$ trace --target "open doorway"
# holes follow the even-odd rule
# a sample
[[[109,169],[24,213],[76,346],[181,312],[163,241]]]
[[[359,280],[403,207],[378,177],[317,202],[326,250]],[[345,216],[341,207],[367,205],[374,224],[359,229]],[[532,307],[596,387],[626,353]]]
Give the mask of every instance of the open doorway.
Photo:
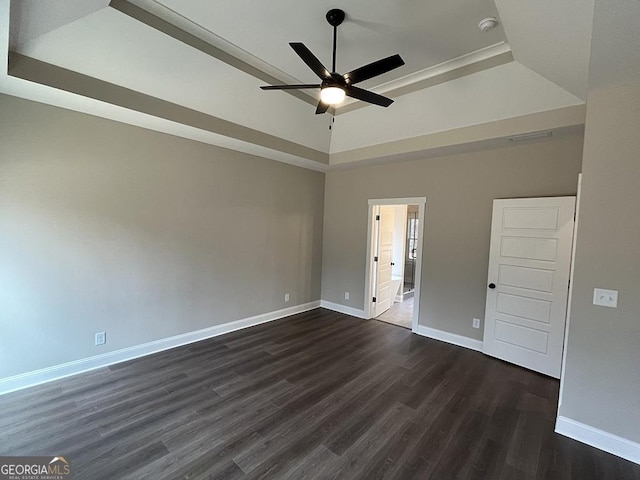
[[[424,224],[423,220],[426,201],[426,197],[413,197],[411,198],[381,199],[369,199],[369,212],[367,252],[367,263],[365,287],[365,310],[368,318],[373,318],[416,331],[419,315],[421,252]]]

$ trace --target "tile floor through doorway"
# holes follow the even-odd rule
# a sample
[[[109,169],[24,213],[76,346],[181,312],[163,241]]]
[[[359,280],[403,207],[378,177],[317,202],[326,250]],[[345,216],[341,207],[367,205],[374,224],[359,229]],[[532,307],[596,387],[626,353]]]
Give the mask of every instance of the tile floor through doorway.
[[[385,312],[375,318],[379,320],[406,328],[411,329],[412,327],[413,315],[414,297],[410,297],[401,302],[395,303]]]

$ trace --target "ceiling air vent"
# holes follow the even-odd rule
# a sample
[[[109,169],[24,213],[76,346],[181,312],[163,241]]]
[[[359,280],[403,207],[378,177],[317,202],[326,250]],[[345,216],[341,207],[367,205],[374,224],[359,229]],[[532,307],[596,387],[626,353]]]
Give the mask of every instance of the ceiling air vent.
[[[518,135],[512,136],[507,138],[509,143],[524,141],[537,139],[541,138],[550,137],[553,135],[553,131],[541,131],[539,132],[535,132]]]

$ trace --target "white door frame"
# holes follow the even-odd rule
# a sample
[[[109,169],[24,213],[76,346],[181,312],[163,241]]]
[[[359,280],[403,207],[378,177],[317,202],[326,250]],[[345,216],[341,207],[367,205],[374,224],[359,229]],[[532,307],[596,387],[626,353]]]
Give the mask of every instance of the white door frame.
[[[560,381],[558,400],[558,416],[563,398],[564,384],[568,337],[571,315],[571,307],[573,294],[575,261],[579,217],[582,185],[582,173],[579,173],[576,200],[573,238],[572,243],[571,264],[570,269],[569,286],[564,337],[563,344],[563,351],[561,368]]]
[[[373,286],[372,286],[374,266],[373,265],[373,253],[375,250],[374,221],[374,208],[377,206],[388,205],[418,205],[418,245],[416,257],[416,271],[414,293],[414,300],[412,332],[416,333],[418,325],[420,299],[421,277],[422,253],[424,242],[424,222],[427,197],[409,197],[405,198],[368,199],[367,246],[364,301],[364,312],[367,319],[373,318],[374,310],[372,299]]]

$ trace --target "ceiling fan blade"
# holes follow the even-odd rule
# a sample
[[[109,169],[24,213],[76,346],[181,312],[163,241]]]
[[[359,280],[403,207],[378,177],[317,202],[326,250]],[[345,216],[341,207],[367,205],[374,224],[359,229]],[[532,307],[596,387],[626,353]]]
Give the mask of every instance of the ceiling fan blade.
[[[301,84],[297,85],[275,85],[259,86],[263,90],[279,90],[300,89],[306,89],[319,88],[322,86],[319,84]]]
[[[321,114],[325,113],[328,109],[329,108],[329,104],[326,104],[320,101],[318,104],[315,114]]]
[[[364,81],[392,70],[405,64],[404,60],[402,59],[400,55],[396,54],[363,66],[343,75],[344,78],[348,83],[353,84]]]
[[[346,95],[350,97],[380,106],[387,107],[392,104],[394,100],[375,93],[367,90],[352,86],[348,86],[345,90]]]
[[[303,43],[297,42],[291,42],[290,45],[293,49],[299,56],[311,69],[317,76],[324,80],[332,77],[330,73],[319,60]]]

